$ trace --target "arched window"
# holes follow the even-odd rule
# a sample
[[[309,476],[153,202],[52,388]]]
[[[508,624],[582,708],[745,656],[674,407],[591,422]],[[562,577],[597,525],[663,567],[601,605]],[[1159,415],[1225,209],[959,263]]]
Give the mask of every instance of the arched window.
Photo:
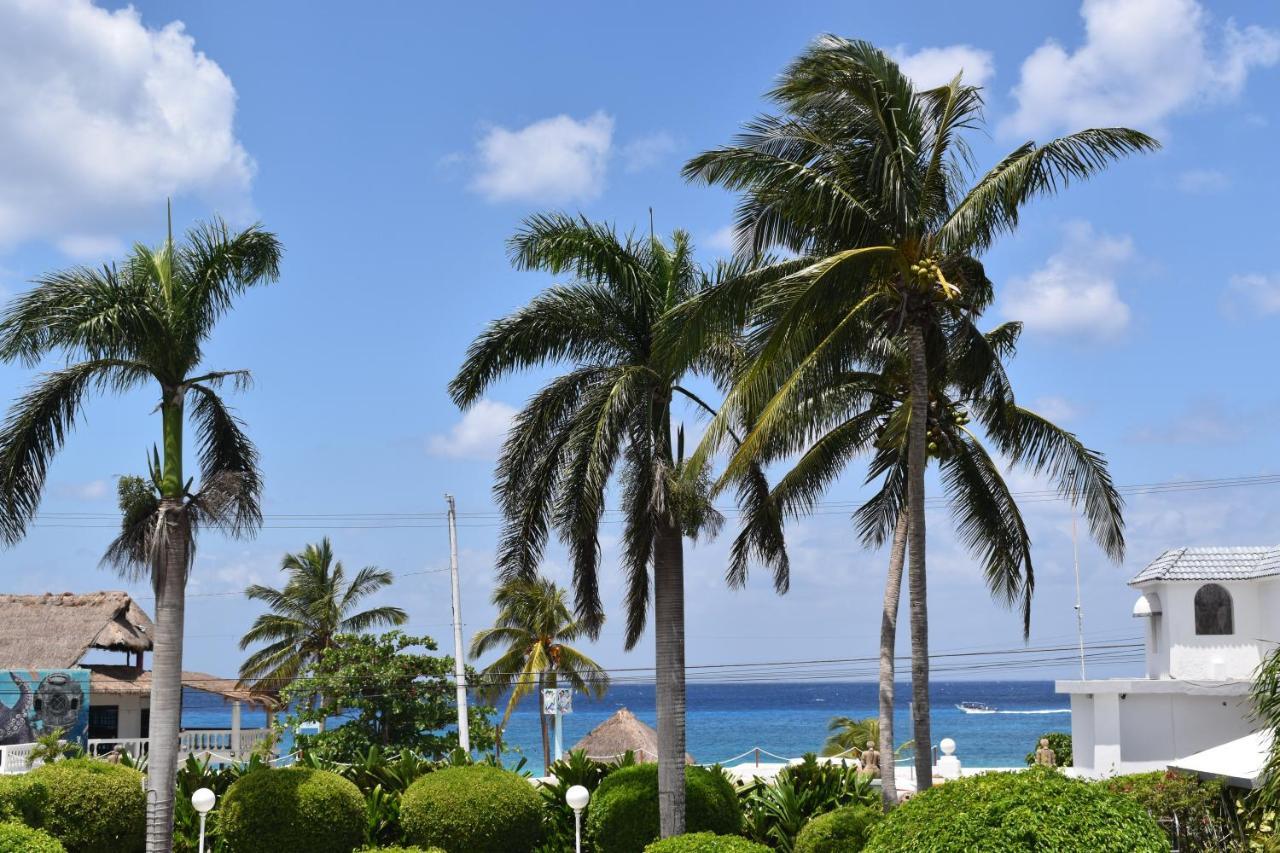
[[[1219,584],[1206,584],[1197,590],[1194,598],[1195,618],[1196,635],[1229,635],[1234,633],[1232,600],[1228,591]]]

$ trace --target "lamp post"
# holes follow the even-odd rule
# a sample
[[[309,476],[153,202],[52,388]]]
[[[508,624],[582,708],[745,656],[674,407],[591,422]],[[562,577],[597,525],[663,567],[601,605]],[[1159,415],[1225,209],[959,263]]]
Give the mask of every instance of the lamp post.
[[[588,789],[580,785],[573,785],[566,793],[566,802],[574,812],[575,820],[575,853],[581,853],[581,815],[588,803],[590,796]]]
[[[199,815],[199,853],[204,853],[205,847],[205,830],[207,813],[215,806],[216,794],[208,788],[201,788],[193,793],[191,800],[193,807]]]

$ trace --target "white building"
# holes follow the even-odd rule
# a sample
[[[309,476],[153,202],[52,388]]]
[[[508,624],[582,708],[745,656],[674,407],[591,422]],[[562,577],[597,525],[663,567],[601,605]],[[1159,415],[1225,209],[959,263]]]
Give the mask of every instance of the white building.
[[[1280,547],[1263,548],[1181,548],[1165,552],[1129,582],[1140,592],[1132,613],[1145,623],[1146,677],[1057,682],[1057,692],[1071,695],[1074,764],[1085,775],[1102,776],[1162,769],[1172,762],[1255,732],[1248,693],[1257,664],[1280,642]]]

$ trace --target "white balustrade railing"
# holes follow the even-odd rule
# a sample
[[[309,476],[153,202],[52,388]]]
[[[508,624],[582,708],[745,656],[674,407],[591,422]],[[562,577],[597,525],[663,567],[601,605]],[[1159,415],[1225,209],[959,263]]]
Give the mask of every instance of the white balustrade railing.
[[[208,755],[221,756],[243,760],[247,758],[259,745],[271,737],[270,729],[243,729],[239,730],[217,729],[189,729],[179,733],[179,754],[180,760],[189,755],[203,756]],[[89,739],[86,743],[87,752],[92,756],[102,757],[117,749],[137,760],[149,752],[149,738],[114,738],[110,739]]]
[[[31,762],[30,755],[37,746],[34,742],[25,744],[13,744],[0,746],[0,775],[24,773],[31,769]]]

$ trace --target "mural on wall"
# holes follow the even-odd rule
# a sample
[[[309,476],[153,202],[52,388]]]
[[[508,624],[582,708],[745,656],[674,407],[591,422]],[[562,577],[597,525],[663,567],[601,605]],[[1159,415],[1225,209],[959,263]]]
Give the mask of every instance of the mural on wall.
[[[32,742],[39,736],[59,728],[63,730],[63,737],[70,741],[84,741],[88,723],[89,674],[88,670],[71,669],[65,670],[17,671],[0,672],[0,745]]]

